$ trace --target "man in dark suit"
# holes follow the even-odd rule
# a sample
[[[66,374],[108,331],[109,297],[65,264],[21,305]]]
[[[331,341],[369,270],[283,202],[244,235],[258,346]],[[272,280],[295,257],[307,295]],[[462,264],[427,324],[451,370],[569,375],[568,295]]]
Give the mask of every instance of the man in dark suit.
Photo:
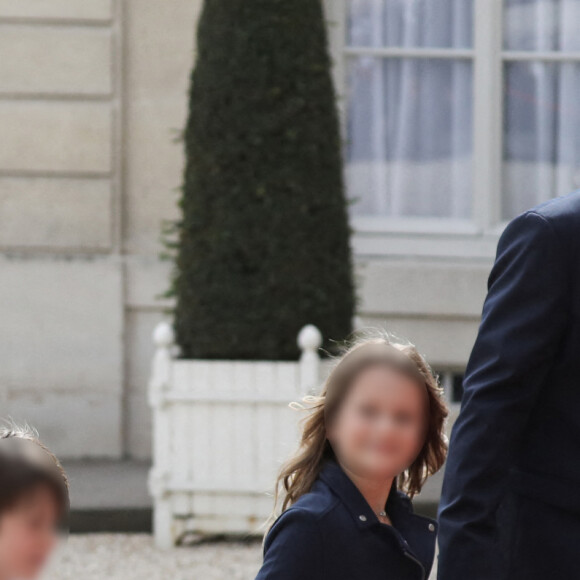
[[[489,277],[479,332],[466,369],[460,413],[451,433],[439,511],[439,533],[438,580],[533,580],[580,578],[580,190],[539,204],[512,219],[499,239],[495,261]]]

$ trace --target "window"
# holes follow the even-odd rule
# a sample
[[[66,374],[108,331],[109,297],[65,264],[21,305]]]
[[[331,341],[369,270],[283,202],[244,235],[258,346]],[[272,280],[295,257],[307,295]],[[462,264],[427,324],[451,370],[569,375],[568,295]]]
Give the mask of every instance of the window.
[[[349,0],[346,22],[346,122],[347,126],[346,165],[347,188],[351,196],[361,199],[353,207],[354,214],[387,216],[469,218],[471,213],[472,185],[471,165],[472,155],[472,52],[462,50],[472,48],[472,2],[443,0]]]
[[[502,210],[502,218],[506,219],[544,200],[547,196],[564,194],[580,186],[580,51],[580,36],[577,31],[580,20],[580,2],[576,0],[505,0],[504,10],[503,69],[505,87],[504,96]]]
[[[460,407],[463,394],[463,386],[464,374],[462,371],[446,370],[438,369],[433,371],[439,376],[440,383],[444,390],[445,397],[447,404],[453,407]]]
[[[430,253],[433,240],[425,237],[425,232],[441,237],[463,235],[462,247],[481,256],[492,257],[497,237],[510,218],[539,202],[580,187],[580,101],[575,97],[580,94],[580,37],[575,29],[580,19],[580,0],[328,0],[337,87],[340,94],[345,146],[345,176],[355,231],[391,235],[415,233],[423,238],[423,249]],[[469,243],[468,237],[486,242],[477,247]],[[420,244],[406,246],[420,252]],[[448,243],[442,252],[454,250]]]

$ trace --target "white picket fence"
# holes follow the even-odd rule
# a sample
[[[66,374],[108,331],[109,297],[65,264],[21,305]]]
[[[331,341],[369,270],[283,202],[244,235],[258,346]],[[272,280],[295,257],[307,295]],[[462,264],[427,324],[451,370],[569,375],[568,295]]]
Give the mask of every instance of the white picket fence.
[[[149,389],[149,401],[153,415],[153,464],[149,478],[149,488],[154,504],[154,534],[156,544],[161,547],[173,546],[185,533],[214,534],[263,534],[261,526],[273,507],[273,486],[279,466],[295,449],[298,441],[298,422],[303,414],[289,407],[289,403],[318,390],[321,376],[321,363],[317,352],[321,342],[320,332],[312,325],[305,326],[297,337],[302,354],[298,362],[278,361],[193,360],[173,358],[172,353],[174,345],[173,331],[169,323],[159,323],[152,336],[156,347]]]

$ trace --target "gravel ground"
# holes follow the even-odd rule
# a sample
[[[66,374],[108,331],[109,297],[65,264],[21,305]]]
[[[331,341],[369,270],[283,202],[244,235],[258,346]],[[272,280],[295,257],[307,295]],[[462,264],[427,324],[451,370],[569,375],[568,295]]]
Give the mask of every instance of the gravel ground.
[[[62,545],[56,554],[45,576],[45,580],[138,580],[234,580],[253,580],[258,572],[262,559],[260,541],[248,542],[206,542],[195,545],[180,547],[165,551],[154,548],[151,535],[143,534],[89,534],[85,535],[72,535]],[[436,580],[435,563],[429,580]]]
[[[253,580],[261,564],[261,546],[259,540],[247,543],[237,542],[210,542],[176,548],[166,551],[159,550],[154,547],[151,536],[146,534],[89,534],[85,535],[71,535],[61,546],[55,555],[45,576],[45,580],[144,580],[233,580]]]

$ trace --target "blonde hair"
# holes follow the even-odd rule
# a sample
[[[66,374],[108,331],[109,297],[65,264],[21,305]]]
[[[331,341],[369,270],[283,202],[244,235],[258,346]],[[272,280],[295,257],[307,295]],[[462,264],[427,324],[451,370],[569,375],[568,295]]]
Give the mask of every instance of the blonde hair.
[[[385,363],[399,370],[424,386],[428,402],[428,418],[424,445],[412,464],[396,477],[397,489],[402,489],[412,498],[419,493],[427,478],[438,471],[444,463],[447,451],[447,438],[445,434],[445,423],[448,411],[438,379],[425,359],[411,342],[402,342],[380,328],[359,332],[347,346],[343,354],[337,357],[319,396],[307,396],[302,399],[307,406],[295,402],[290,405],[310,412],[300,421],[303,426],[299,449],[281,467],[276,481],[274,495],[274,508],[265,525],[268,530],[276,518],[279,499],[283,495],[282,512],[310,490],[318,476],[323,462],[334,454],[326,435],[326,430],[358,373],[372,365]]]

